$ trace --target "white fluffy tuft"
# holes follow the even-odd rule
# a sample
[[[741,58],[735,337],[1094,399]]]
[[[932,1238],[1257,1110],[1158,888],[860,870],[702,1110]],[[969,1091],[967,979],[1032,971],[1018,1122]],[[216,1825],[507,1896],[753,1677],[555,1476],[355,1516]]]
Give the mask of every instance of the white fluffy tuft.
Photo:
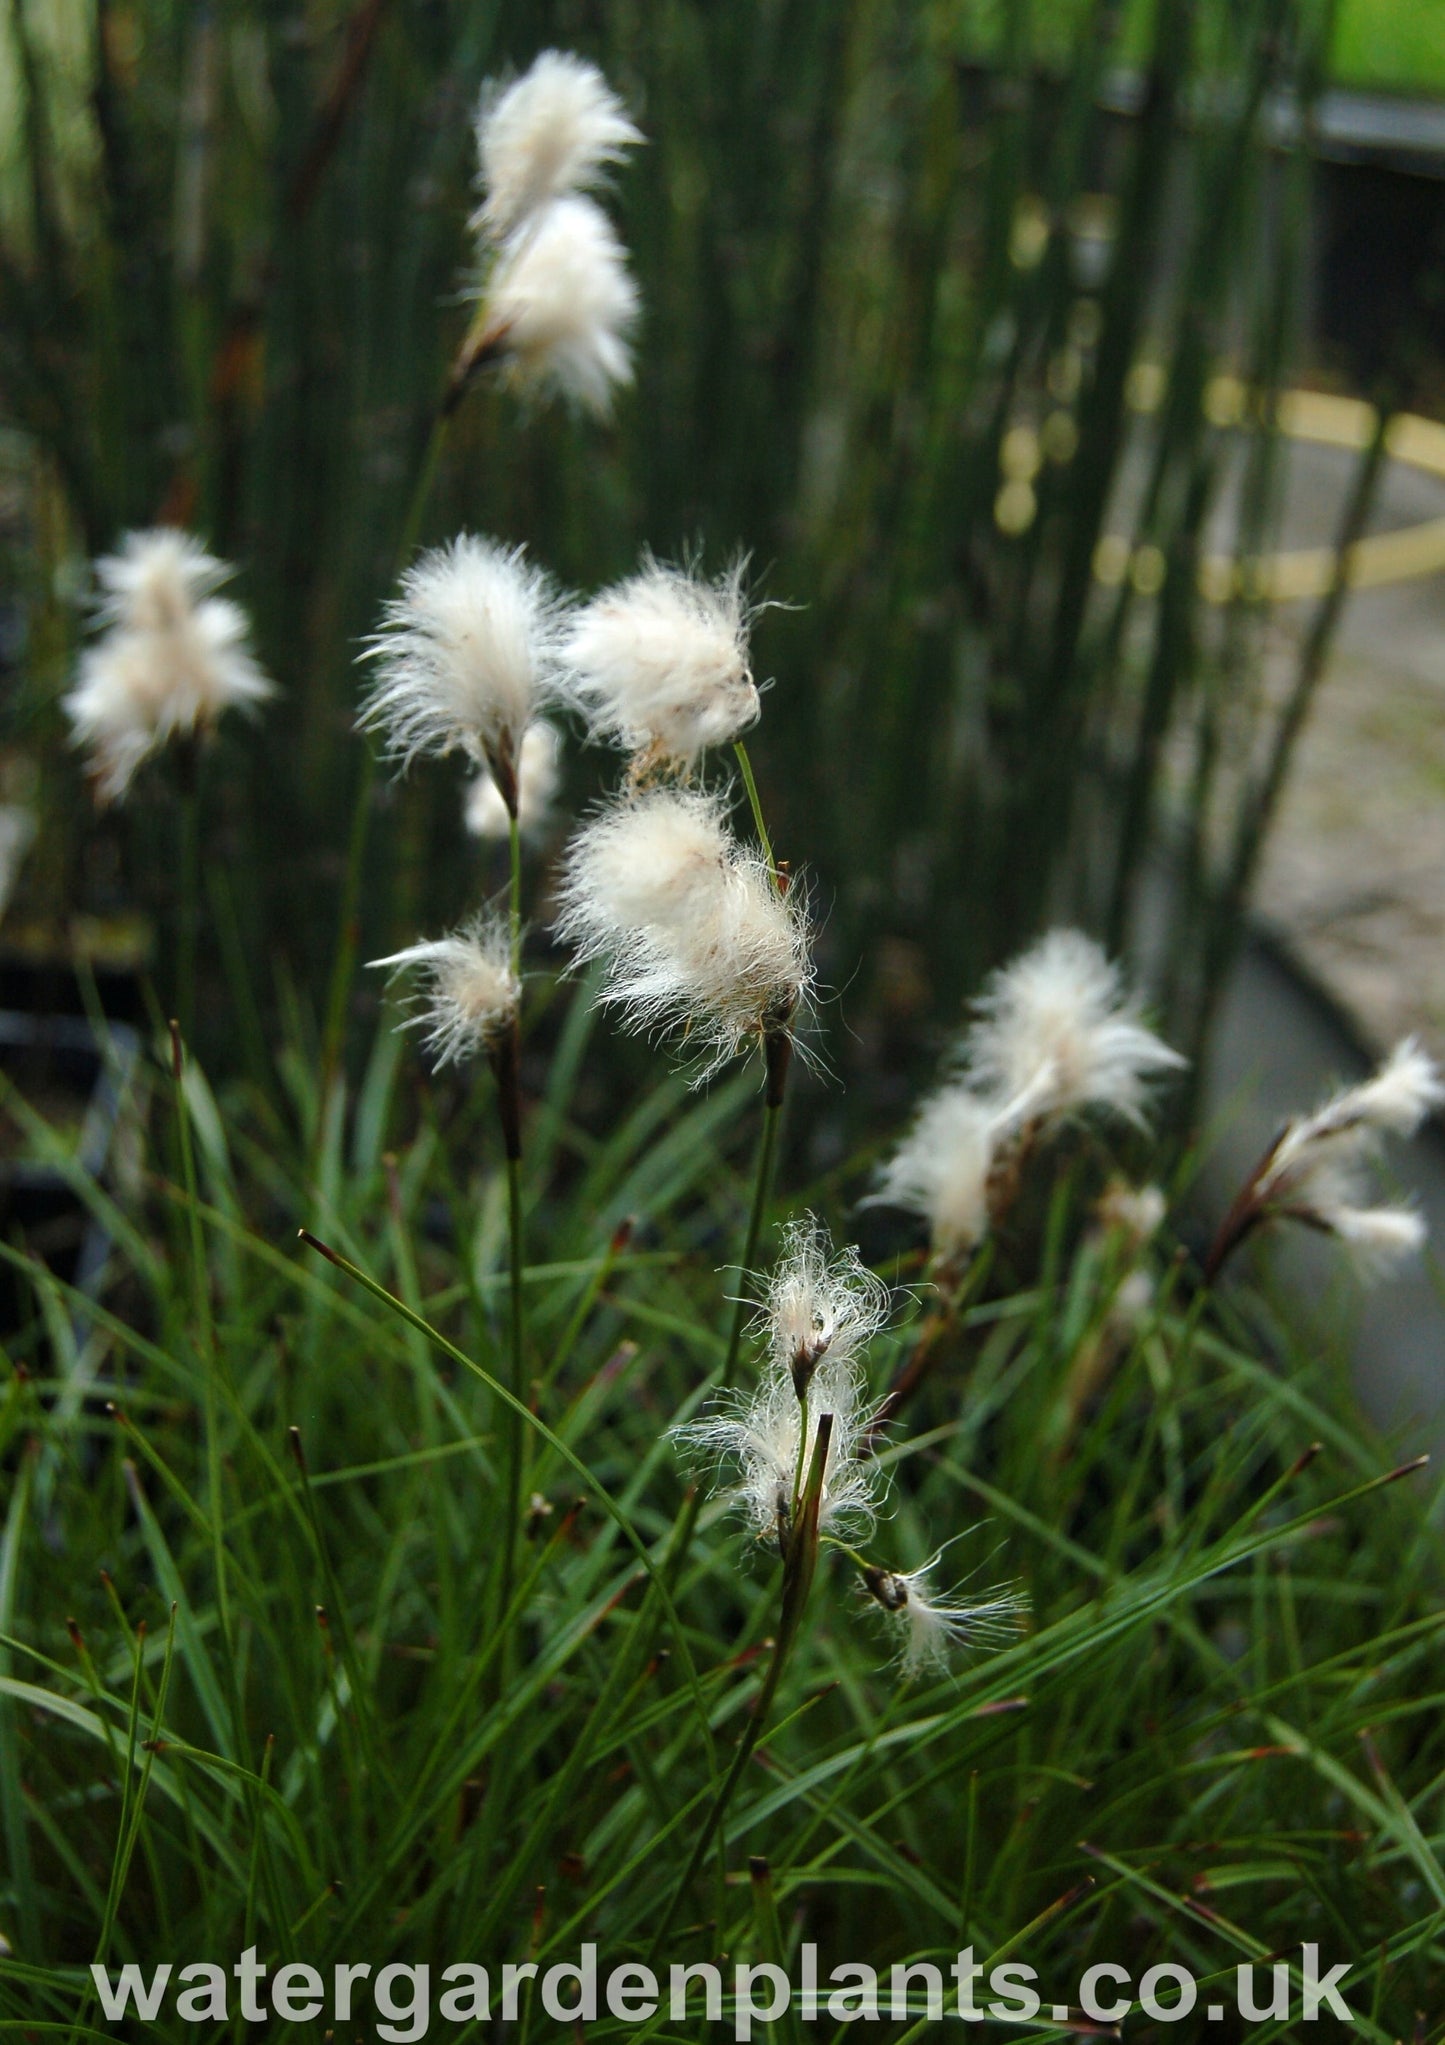
[[[554,660],[562,608],[549,577],[526,560],[523,547],[507,548],[484,538],[462,535],[447,545],[425,552],[404,574],[400,596],[388,604],[383,626],[367,650],[377,672],[358,721],[362,729],[383,731],[389,752],[407,764],[418,755],[463,750],[480,765],[500,755],[514,760],[530,720],[555,694]]]
[[[586,196],[565,196],[548,202],[501,250],[486,286],[480,319],[487,353],[496,357],[519,387],[554,391],[600,418],[609,414],[615,389],[632,381],[630,338],[640,303],[622,245],[607,215]]]
[[[638,574],[605,591],[577,611],[569,622],[561,657],[577,701],[595,735],[688,769],[707,748],[733,740],[758,719],[759,695],[749,667],[749,616],[742,589],[744,565],[741,561],[716,581],[647,559]]]
[[[1125,989],[1120,971],[1093,940],[1075,929],[1052,930],[1022,956],[994,976],[979,999],[975,1019],[963,1038],[962,1057],[975,1088],[1011,1105],[1015,1119],[1052,1121],[1088,1107],[1111,1110],[1140,1126],[1144,1123],[1148,1080],[1187,1062],[1142,1023],[1137,1000]]]
[[[832,1426],[820,1500],[819,1525],[840,1534],[864,1532],[872,1524],[884,1479],[876,1459],[868,1453],[867,1436],[871,1412],[862,1352],[887,1315],[888,1289],[862,1266],[855,1249],[833,1253],[825,1230],[809,1215],[786,1231],[784,1254],[772,1277],[758,1325],[767,1345],[759,1381],[751,1394],[722,1394],[713,1412],[674,1431],[699,1462],[735,1466],[734,1500],[760,1538],[776,1537],[789,1523],[795,1484],[808,1469],[821,1415],[831,1414]],[[800,1316],[819,1330],[830,1325],[833,1339],[817,1354],[804,1405],[795,1387],[793,1367]]]
[[[85,747],[101,801],[121,799],[142,762],[170,738],[206,732],[232,707],[252,709],[275,693],[250,650],[248,619],[238,604],[215,593],[234,571],[204,549],[194,537],[171,527],[126,534],[119,552],[94,564],[100,592],[96,615],[105,629],[82,657],[74,687],[64,700],[75,744]]]
[[[483,201],[470,225],[491,240],[504,240],[540,207],[565,194],[592,186],[643,137],[596,66],[575,55],[551,49],[541,52],[525,74],[504,87],[492,80],[484,88],[477,115],[476,134]]]
[[[573,946],[577,965],[601,958],[607,967],[599,999],[623,1012],[624,1027],[645,1033],[681,1027],[703,1055],[701,1080],[763,1033],[788,1021],[807,998],[813,979],[806,905],[798,885],[780,895],[765,860],[731,836],[719,797],[664,786],[608,804],[578,830],[567,850],[559,893],[558,933]]]
[[[983,1239],[989,1224],[988,1187],[1000,1129],[996,1110],[963,1082],[948,1083],[923,1102],[907,1135],[881,1172],[871,1201],[897,1207],[925,1221],[934,1254],[950,1262],[966,1258]]]
[[[869,1595],[886,1615],[897,1639],[897,1657],[905,1676],[946,1671],[957,1649],[1003,1647],[1022,1631],[1030,1607],[1026,1595],[1005,1584],[970,1597],[958,1592],[935,1593],[932,1578],[943,1555],[941,1551],[912,1573],[870,1570],[864,1581]]]
[[[413,999],[413,1011],[405,1026],[422,1028],[426,1047],[434,1053],[438,1066],[472,1057],[493,1045],[518,1013],[521,985],[511,965],[508,930],[500,918],[485,912],[461,930],[437,940],[422,941],[388,957],[369,962],[376,968],[401,972],[419,970],[425,990]]]

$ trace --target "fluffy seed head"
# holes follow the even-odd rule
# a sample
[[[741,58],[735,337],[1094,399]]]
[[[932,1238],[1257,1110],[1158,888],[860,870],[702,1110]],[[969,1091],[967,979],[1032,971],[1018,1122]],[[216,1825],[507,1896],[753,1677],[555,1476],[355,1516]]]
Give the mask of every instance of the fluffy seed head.
[[[1091,1106],[1111,1110],[1142,1126],[1149,1080],[1186,1062],[1143,1024],[1136,999],[1124,987],[1119,969],[1083,932],[1053,930],[1016,961],[996,974],[985,988],[960,1049],[973,1086],[1008,1105],[1015,1121],[1054,1121]]]
[[[947,1669],[953,1652],[961,1648],[997,1648],[1005,1645],[1022,1630],[1029,1609],[1027,1597],[1005,1584],[973,1597],[960,1597],[957,1591],[939,1595],[933,1590],[932,1575],[941,1559],[942,1550],[914,1572],[893,1572],[872,1565],[862,1573],[865,1591],[886,1615],[897,1640],[898,1659],[906,1676]]]
[[[1000,1127],[995,1109],[962,1081],[948,1083],[923,1102],[907,1135],[881,1172],[872,1202],[901,1208],[926,1222],[934,1255],[953,1262],[967,1257],[985,1236],[989,1224],[988,1189]]]
[[[786,1024],[805,999],[813,981],[807,912],[801,888],[780,895],[765,861],[731,836],[718,797],[664,786],[608,804],[580,828],[568,847],[559,894],[558,933],[573,945],[577,964],[600,958],[607,968],[599,999],[621,1010],[625,1028],[649,1032],[680,1026],[703,1054],[701,1079],[766,1031]]]
[[[388,605],[383,626],[367,650],[377,669],[359,720],[362,729],[383,731],[389,752],[406,764],[419,754],[464,750],[476,763],[512,768],[530,720],[555,692],[554,661],[561,607],[548,576],[526,560],[523,547],[507,548],[483,538],[465,535],[423,554],[403,577],[400,595]]]
[[[142,761],[172,737],[205,733],[233,706],[251,710],[275,692],[250,652],[248,619],[236,603],[215,593],[234,571],[183,531],[161,528],[127,534],[117,555],[103,557],[94,565],[100,593],[96,615],[104,630],[83,655],[74,687],[64,700],[74,743],[85,748],[101,802],[122,798]]]
[[[1363,1207],[1337,1205],[1320,1213],[1325,1225],[1354,1251],[1365,1276],[1382,1276],[1423,1248],[1428,1233],[1422,1216],[1414,1208],[1389,1206]]]
[[[578,610],[568,624],[561,656],[573,692],[594,733],[631,751],[689,768],[707,748],[735,739],[759,716],[759,695],[749,667],[747,606],[742,591],[743,561],[712,583],[691,572],[646,559],[638,574],[605,591]]]
[[[809,1214],[785,1227],[783,1251],[771,1275],[754,1330],[768,1341],[770,1367],[787,1372],[801,1396],[826,1359],[834,1367],[852,1366],[887,1320],[890,1301],[888,1286],[864,1266],[855,1246],[833,1252],[826,1229]]]
[[[619,162],[643,138],[595,65],[569,53],[545,49],[524,75],[504,87],[492,80],[484,87],[477,115],[476,133],[483,203],[472,218],[471,226],[491,240],[502,240],[546,202],[595,184],[608,166]]]
[[[563,196],[543,206],[501,250],[487,282],[478,318],[479,356],[498,361],[520,388],[553,391],[597,416],[608,416],[615,388],[632,381],[629,337],[639,312],[638,293],[621,243],[605,212],[585,196]]]
[[[547,830],[559,777],[560,738],[556,726],[543,718],[528,725],[520,746],[516,777],[519,825],[524,835],[538,836]],[[468,786],[464,811],[466,827],[473,835],[486,839],[504,839],[509,836],[510,822],[507,806],[491,772],[484,767]]]
[[[789,1526],[795,1478],[809,1467],[821,1415],[833,1415],[818,1523],[839,1533],[864,1531],[872,1523],[883,1480],[877,1461],[866,1452],[870,1408],[861,1352],[886,1315],[887,1289],[863,1269],[855,1249],[833,1254],[825,1231],[809,1216],[788,1231],[781,1265],[772,1278],[758,1326],[767,1343],[758,1383],[751,1394],[722,1394],[711,1413],[674,1431],[698,1461],[736,1470],[733,1498],[760,1538],[775,1538]],[[795,1381],[793,1342],[805,1320],[819,1333],[821,1321],[832,1324],[833,1340],[816,1355],[804,1402]]]
[[[511,964],[508,930],[500,918],[485,913],[459,931],[434,941],[424,941],[370,964],[398,972],[418,969],[424,989],[416,999],[407,1025],[423,1029],[426,1047],[434,1053],[438,1066],[462,1061],[492,1047],[514,1020],[520,1004],[521,986]]]

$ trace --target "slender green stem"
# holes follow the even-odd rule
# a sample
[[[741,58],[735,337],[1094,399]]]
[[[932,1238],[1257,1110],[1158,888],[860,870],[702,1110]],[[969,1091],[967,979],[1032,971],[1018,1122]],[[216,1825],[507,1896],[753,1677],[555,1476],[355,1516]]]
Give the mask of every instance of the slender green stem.
[[[510,1261],[510,1355],[511,1387],[515,1400],[525,1402],[525,1313],[523,1289],[524,1249],[524,1215],[521,1176],[519,1074],[515,1044],[504,1082],[511,1092],[511,1103],[504,1103],[504,1127],[508,1132],[507,1148],[509,1251]],[[519,1414],[514,1407],[509,1414],[506,1514],[499,1610],[504,1608],[510,1589],[521,1510],[526,1442]],[[510,874],[509,897],[510,958],[513,973],[520,982],[522,962],[522,874],[520,828],[516,814],[509,817]]]
[[[748,1273],[754,1268],[770,1191],[782,1105],[769,1102],[764,1107],[752,1200],[741,1262],[741,1274],[744,1285]],[[740,1285],[721,1382],[724,1387],[731,1387],[736,1374],[749,1307],[745,1292]]]
[[[505,1609],[514,1571],[523,1490],[526,1441],[519,1406],[525,1404],[525,1326],[523,1288],[523,1211],[520,1157],[507,1158],[510,1274],[509,1322],[510,1388],[515,1403],[508,1410],[507,1469],[500,1591],[500,1609]]]
[[[184,1041],[190,1044],[195,1033],[196,967],[200,885],[199,828],[199,803],[193,750],[188,747],[182,770],[179,835],[179,927],[177,933],[176,1011]]]
[[[514,814],[509,817],[510,876],[509,901],[509,922],[511,965],[514,976],[520,979],[522,958],[521,896],[522,888],[521,834],[518,817]]]
[[[734,742],[734,750],[742,773],[750,804],[755,829],[775,882],[781,884],[781,877],[763,814],[759,795],[749,756],[745,745],[740,739]]]
[[[325,1126],[327,1100],[341,1059],[347,1011],[360,937],[359,910],[377,767],[376,754],[368,744],[364,754],[352,812],[338,928],[337,948],[328,994],[322,1056],[317,1129],[318,1146]],[[397,573],[402,572],[415,548],[447,438],[449,416],[439,412],[432,426],[401,529],[396,556]]]

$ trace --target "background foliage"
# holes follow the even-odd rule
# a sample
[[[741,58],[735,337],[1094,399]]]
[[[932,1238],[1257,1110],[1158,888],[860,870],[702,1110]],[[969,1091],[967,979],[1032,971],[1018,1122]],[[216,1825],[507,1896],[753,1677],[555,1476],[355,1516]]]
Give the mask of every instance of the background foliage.
[[[24,909],[39,921],[145,906],[165,937],[174,909],[166,777],[124,817],[95,817],[63,747],[57,700],[75,654],[83,560],[135,521],[188,519],[233,559],[283,700],[257,729],[224,732],[206,772],[208,955],[199,1062],[131,1104],[132,1175],[107,1191],[60,1162],[117,1245],[98,1306],[5,1244],[29,1302],[0,1383],[0,1797],[4,2022],[68,2030],[89,1959],[266,1952],[274,1960],[562,1956],[595,1931],[616,1957],[640,1950],[740,1723],[777,1602],[767,1560],[708,1508],[689,1554],[672,1548],[684,1484],[664,1429],[703,1397],[730,1317],[751,1081],[693,1100],[645,1054],[611,1044],[537,942],[527,1186],[538,1510],[518,1580],[497,1580],[495,1398],[504,1292],[505,1201],[484,1091],[429,1079],[356,989],[346,1091],[326,1092],[318,1043],[361,754],[352,730],[356,651],[391,583],[408,499],[461,323],[472,101],[482,76],[556,41],[597,57],[650,136],[617,193],[647,308],[636,388],[606,431],[483,393],[462,411],[426,511],[426,538],[468,526],[522,540],[581,587],[629,569],[640,545],[752,551],[760,594],[759,668],[776,676],[754,754],[777,847],[817,875],[838,1092],[809,1098],[779,1209],[810,1203],[850,1232],[870,1153],[903,1114],[907,1073],[985,970],[1051,914],[1075,914],[1151,963],[1174,1030],[1197,1046],[1341,591],[1326,597],[1284,688],[1262,687],[1263,598],[1246,566],[1271,544],[1283,463],[1275,402],[1305,348],[1311,105],[1335,54],[1369,49],[1363,11],[1266,0],[1037,11],[898,0],[180,6],[9,2],[0,90],[0,384],[14,655],[5,734],[32,761],[43,828]],[[1431,2037],[1442,1924],[1438,1507],[1374,1485],[1390,1465],[1331,1372],[1263,1311],[1206,1298],[1186,1260],[1157,1257],[1158,1308],[1121,1343],[1111,1319],[1122,1269],[1086,1223],[1105,1160],[1089,1146],[1054,1157],[894,1464],[898,1561],[959,1533],[957,1573],[1018,1577],[1035,1614],[1028,1638],[950,1680],[901,1691],[839,1570],[829,1575],[779,1713],[683,1926],[688,1957],[823,1941],[835,1957],[1018,1952],[1066,1993],[1090,1959],[1188,1959],[1202,1974],[1309,1939],[1369,1964],[1362,2032]],[[488,883],[444,775],[375,788],[360,956],[457,917]],[[303,1223],[377,1276],[456,1348],[444,1348],[293,1249]],[[1242,572],[1202,592],[1205,531],[1233,490]],[[880,1228],[868,1241],[890,1277],[920,1279],[917,1256]],[[1163,885],[1175,942],[1161,960],[1145,926]],[[1379,446],[1365,450],[1345,521],[1362,519]],[[880,1388],[906,1350],[906,1328],[874,1357]]]

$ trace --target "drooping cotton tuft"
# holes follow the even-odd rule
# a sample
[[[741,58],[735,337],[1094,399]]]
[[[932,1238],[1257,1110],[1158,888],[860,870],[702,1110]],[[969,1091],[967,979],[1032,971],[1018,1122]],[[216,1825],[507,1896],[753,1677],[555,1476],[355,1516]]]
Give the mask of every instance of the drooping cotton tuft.
[[[1009,1586],[999,1586],[973,1597],[960,1597],[956,1591],[941,1595],[934,1592],[931,1577],[941,1559],[942,1550],[915,1572],[897,1572],[871,1566],[864,1573],[864,1589],[887,1617],[897,1640],[898,1659],[906,1676],[946,1670],[955,1651],[970,1648],[999,1648],[1021,1632],[1029,1610],[1027,1597]]]
[[[758,1382],[751,1394],[722,1393],[713,1412],[674,1431],[699,1464],[735,1468],[734,1500],[760,1538],[784,1537],[789,1527],[795,1486],[808,1469],[821,1416],[831,1414],[832,1426],[820,1500],[819,1525],[841,1534],[864,1532],[873,1519],[884,1479],[875,1458],[866,1452],[870,1410],[862,1351],[887,1314],[887,1289],[862,1267],[855,1249],[833,1253],[825,1231],[810,1216],[790,1229],[757,1326],[767,1343]],[[817,1335],[831,1327],[832,1339],[816,1352],[803,1401],[796,1381],[794,1342],[806,1321]]]
[[[679,1028],[702,1057],[701,1079],[762,1035],[788,1025],[812,986],[807,908],[798,886],[781,895],[765,860],[732,836],[719,798],[666,786],[610,803],[581,827],[567,849],[559,892],[558,933],[573,946],[577,965],[601,959],[607,966],[599,999],[621,1010],[625,1028],[648,1032]]]
[[[228,708],[252,709],[275,693],[250,650],[248,619],[238,604],[216,593],[235,570],[207,552],[193,536],[170,527],[127,534],[118,553],[94,564],[100,592],[96,615],[104,630],[83,655],[74,687],[64,700],[75,743],[85,749],[101,802],[122,798],[142,761],[170,739],[208,733]]]
[[[437,940],[420,942],[391,956],[370,962],[376,968],[404,972],[416,969],[423,979],[423,992],[415,998],[408,1025],[424,1030],[424,1041],[439,1066],[463,1060],[491,1048],[511,1025],[520,1007],[521,987],[511,963],[508,929],[500,919],[485,912],[461,930]]]
[[[523,547],[507,548],[484,538],[465,535],[423,554],[403,577],[400,596],[388,605],[382,628],[367,650],[377,670],[359,719],[362,729],[384,732],[388,751],[406,765],[417,755],[462,750],[506,779],[511,774],[530,721],[556,694],[555,658],[562,609],[549,576],[526,560]]]
[[[1426,1233],[1423,1219],[1411,1208],[1369,1205],[1367,1168],[1386,1134],[1412,1136],[1428,1113],[1445,1102],[1445,1085],[1435,1064],[1413,1038],[1406,1038],[1389,1054],[1376,1074],[1361,1084],[1338,1091],[1312,1113],[1291,1119],[1257,1168],[1236,1211],[1234,1236],[1273,1213],[1300,1219],[1336,1235],[1355,1249],[1367,1274],[1378,1275],[1422,1246]]]
[[[1125,989],[1120,971],[1091,939],[1076,930],[1052,930],[1020,958],[996,974],[979,999],[975,1018],[962,1041],[961,1055],[974,1089],[1008,1103],[1017,1121],[1051,1122],[1087,1108],[1110,1109],[1136,1124],[1143,1125],[1150,1080],[1187,1062],[1143,1024],[1136,999]]]
[[[622,244],[605,212],[586,196],[568,196],[552,200],[501,248],[486,285],[477,319],[475,360],[494,360],[520,389],[556,393],[601,418],[609,414],[615,389],[632,381],[630,338],[640,304]]]
[[[572,54],[551,49],[541,52],[524,75],[504,87],[491,80],[483,90],[475,124],[483,202],[471,220],[472,228],[493,240],[502,241],[549,201],[592,185],[643,138],[596,66]]]
[[[871,1201],[899,1208],[920,1218],[927,1226],[934,1255],[955,1263],[969,1256],[986,1235],[989,1224],[988,1188],[1001,1127],[996,1110],[963,1082],[948,1083],[923,1102],[908,1133],[881,1172]]]
[[[605,591],[577,611],[570,620],[561,655],[573,692],[595,735],[649,758],[689,768],[707,748],[736,739],[759,715],[759,695],[749,667],[749,614],[742,590],[743,562],[715,581],[647,559],[638,574]]]
[[[548,827],[559,777],[560,738],[556,726],[540,718],[528,726],[521,742],[517,770],[518,823],[525,836],[540,836]],[[506,805],[491,770],[483,768],[467,787],[464,814],[466,826],[473,835],[486,839],[507,839],[511,823]]]

